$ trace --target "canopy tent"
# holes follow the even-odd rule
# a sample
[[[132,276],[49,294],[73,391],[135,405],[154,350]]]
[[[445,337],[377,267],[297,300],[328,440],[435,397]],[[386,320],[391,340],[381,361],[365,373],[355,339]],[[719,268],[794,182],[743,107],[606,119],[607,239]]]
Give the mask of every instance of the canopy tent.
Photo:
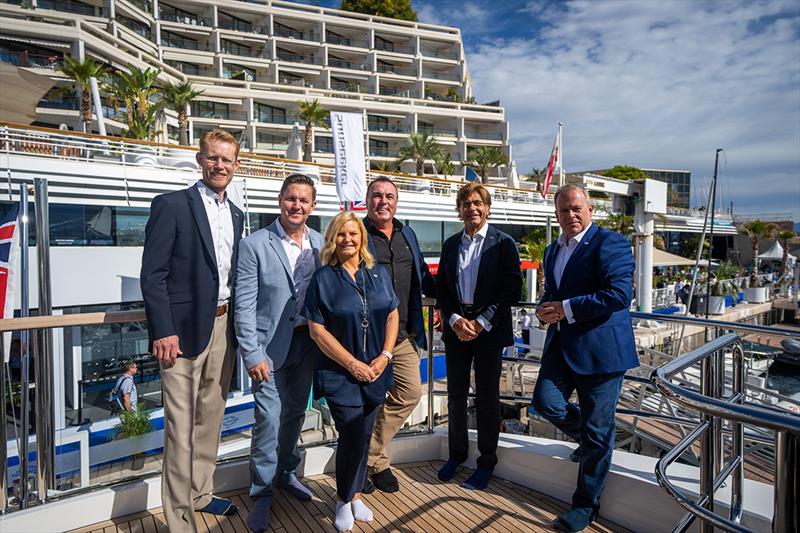
[[[694,260],[686,258],[655,248],[653,250],[653,267],[674,266],[692,266],[696,263]]]
[[[768,250],[758,256],[759,260],[774,261],[782,261],[783,259],[784,250],[780,242],[776,240]],[[788,256],[790,262],[796,260],[796,257],[790,254]]]

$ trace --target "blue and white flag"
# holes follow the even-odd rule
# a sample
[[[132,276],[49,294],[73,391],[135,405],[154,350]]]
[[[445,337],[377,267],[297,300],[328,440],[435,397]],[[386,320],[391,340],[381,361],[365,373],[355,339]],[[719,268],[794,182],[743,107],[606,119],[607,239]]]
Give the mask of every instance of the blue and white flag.
[[[338,198],[340,202],[364,202],[366,195],[366,166],[364,148],[364,137],[363,118],[362,114],[337,112],[330,112],[335,162],[335,179]]]

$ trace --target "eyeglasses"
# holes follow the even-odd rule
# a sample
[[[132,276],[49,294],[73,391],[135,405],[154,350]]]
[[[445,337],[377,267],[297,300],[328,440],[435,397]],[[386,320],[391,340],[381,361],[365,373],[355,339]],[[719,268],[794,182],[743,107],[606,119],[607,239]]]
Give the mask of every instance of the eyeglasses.
[[[208,163],[214,165],[221,164],[222,166],[230,168],[236,164],[236,162],[220,156],[206,156],[204,155],[200,157]]]

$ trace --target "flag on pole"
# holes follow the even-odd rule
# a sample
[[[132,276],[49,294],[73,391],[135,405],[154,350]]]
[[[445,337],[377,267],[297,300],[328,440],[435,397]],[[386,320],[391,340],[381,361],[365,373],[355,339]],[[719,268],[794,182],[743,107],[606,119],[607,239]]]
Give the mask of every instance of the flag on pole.
[[[337,194],[340,202],[364,202],[366,195],[366,169],[364,149],[364,131],[362,114],[337,112],[330,113],[335,163],[335,175]]]
[[[16,278],[18,270],[19,250],[18,233],[17,229],[18,223],[19,203],[11,205],[9,210],[0,221],[0,309],[3,318],[12,318],[14,313]],[[7,363],[9,359],[11,336],[10,331],[2,334],[3,351]]]
[[[557,134],[551,153],[546,170],[545,180],[541,192],[542,196],[546,198],[552,178],[556,168],[560,167],[559,158],[560,134]]]

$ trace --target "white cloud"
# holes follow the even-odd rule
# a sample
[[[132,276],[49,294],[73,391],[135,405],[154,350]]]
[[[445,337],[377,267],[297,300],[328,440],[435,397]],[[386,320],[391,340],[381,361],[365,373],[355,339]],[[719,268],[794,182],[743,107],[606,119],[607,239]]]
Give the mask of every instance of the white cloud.
[[[649,167],[690,169],[697,184],[712,173],[715,148],[726,148],[731,196],[741,211],[792,212],[800,220],[800,9],[793,2],[653,2],[607,1],[567,3],[531,2],[521,10],[519,22],[481,20],[478,27],[490,27],[494,24],[515,24],[516,33],[508,38],[485,38],[468,51],[468,64],[479,101],[500,99],[510,121],[514,157],[521,172],[546,163],[559,120],[564,122],[564,152],[567,171],[598,168],[620,163]],[[467,10],[450,14],[438,22],[454,24]],[[471,25],[461,25],[465,40],[470,41]]]

